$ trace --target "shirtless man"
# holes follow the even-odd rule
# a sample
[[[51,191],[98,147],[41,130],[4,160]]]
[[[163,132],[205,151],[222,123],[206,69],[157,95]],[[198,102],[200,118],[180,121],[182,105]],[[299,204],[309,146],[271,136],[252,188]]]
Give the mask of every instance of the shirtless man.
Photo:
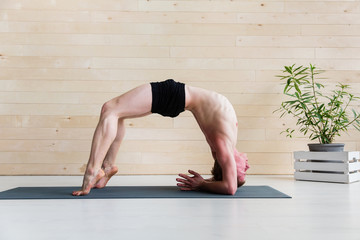
[[[212,170],[213,178],[204,180],[196,171],[188,170],[191,175],[179,174],[181,178],[177,178],[177,186],[182,190],[194,190],[205,191],[222,194],[235,194],[236,190],[245,183],[245,173],[248,167],[246,155],[238,152],[235,147],[237,140],[237,120],[235,112],[230,102],[223,96],[217,93],[179,83],[170,79],[163,82],[158,82],[142,85],[128,92],[105,103],[102,108],[100,118],[93,137],[90,155],[83,181],[82,190],[72,192],[74,196],[87,195],[92,188],[104,188],[112,176],[117,173],[118,169],[115,165],[115,159],[125,132],[124,119],[140,117],[155,113],[170,117],[175,117],[185,110],[191,111],[198,123],[211,149],[215,162]]]

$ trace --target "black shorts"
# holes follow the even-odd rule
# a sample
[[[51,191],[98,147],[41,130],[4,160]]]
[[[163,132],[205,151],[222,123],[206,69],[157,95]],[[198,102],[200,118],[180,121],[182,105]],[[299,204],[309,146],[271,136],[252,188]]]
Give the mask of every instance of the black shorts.
[[[152,91],[152,105],[151,112],[161,114],[162,116],[175,117],[185,110],[185,83],[176,82],[171,79],[167,80],[162,82],[154,82],[150,83]]]

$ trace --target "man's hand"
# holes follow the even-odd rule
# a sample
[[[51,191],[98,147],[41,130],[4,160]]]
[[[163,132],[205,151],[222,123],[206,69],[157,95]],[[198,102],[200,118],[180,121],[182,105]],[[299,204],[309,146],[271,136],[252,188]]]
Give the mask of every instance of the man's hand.
[[[194,176],[191,177],[185,174],[179,174],[180,177],[183,177],[181,178],[176,178],[177,182],[178,182],[177,186],[180,187],[180,190],[190,191],[193,190],[199,190],[201,186],[204,182],[205,181],[202,176],[198,173],[192,170],[188,170],[188,172]]]

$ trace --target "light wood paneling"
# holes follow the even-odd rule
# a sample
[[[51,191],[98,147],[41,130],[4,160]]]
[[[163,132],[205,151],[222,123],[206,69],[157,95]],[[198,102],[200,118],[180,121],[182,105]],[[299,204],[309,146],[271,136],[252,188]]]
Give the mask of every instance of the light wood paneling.
[[[185,81],[202,81],[206,82],[211,81],[219,81],[219,79],[234,82],[247,82],[255,80],[255,72],[250,70],[222,70],[204,69],[200,70],[194,69],[171,69],[167,70],[159,69],[113,69],[109,70],[105,69],[53,69],[43,68],[37,69],[15,68],[8,68],[0,71],[0,76],[4,79],[8,80],[11,79],[15,80],[22,79],[26,80],[30,79],[35,80],[44,80],[48,81],[61,80],[81,81],[88,80],[116,80],[121,82],[121,84],[132,84],[131,81],[139,81],[143,82],[158,81],[160,79],[169,78],[182,79]],[[64,81],[64,86],[68,83]]]
[[[304,2],[299,1],[295,0],[297,1],[286,1],[285,4],[285,12],[294,13],[337,13],[341,14],[348,13],[359,13],[360,11],[360,3],[357,1],[332,1],[324,1],[312,0],[310,4],[304,4]]]
[[[128,11],[134,11],[138,10],[138,5],[137,1],[129,0],[123,0],[119,1],[115,0],[105,0],[100,3],[94,2],[86,0],[65,0],[58,2],[49,1],[45,0],[34,0],[30,2],[26,0],[21,0],[16,2],[9,0],[3,0],[1,4],[3,9],[15,9],[19,10],[26,9],[24,10],[31,9],[48,10],[46,11],[55,10],[72,10],[76,11],[83,10],[88,11],[93,10],[97,10]]]
[[[293,174],[292,151],[306,150],[307,139],[298,133],[294,139],[289,139],[279,133],[289,127],[294,127],[295,121],[290,117],[280,119],[273,113],[284,99],[281,82],[274,76],[280,74],[284,65],[312,63],[325,70],[323,83],[332,88],[337,82],[350,83],[354,93],[360,92],[360,1],[317,0],[303,1],[293,0],[281,1],[277,0],[261,1],[185,0],[180,1],[158,0],[106,0],[99,2],[87,0],[65,0],[59,1],[37,0],[2,0],[0,4],[0,175],[7,175],[74,175],[83,174],[89,154],[92,136],[98,120],[101,107],[104,102],[141,84],[172,78],[187,84],[219,92],[227,97],[233,104],[238,117],[239,126],[237,147],[248,154],[250,166],[249,174]],[[188,111],[174,119],[153,115],[142,118],[125,120],[126,135],[116,160],[120,174],[175,174],[186,171],[190,168],[203,173],[209,173],[213,163],[209,147],[194,118]],[[351,128],[338,141],[345,142],[347,150],[360,150],[359,132]]]
[[[259,57],[272,59],[281,58],[303,58],[314,57],[315,53],[314,48],[285,48],[273,47],[274,48],[267,47],[265,48],[257,47],[197,47],[172,47],[170,50],[170,56],[176,58],[182,58],[186,57],[197,58],[212,58],[216,57],[225,58],[259,58]]]
[[[302,25],[282,25],[270,24],[266,25],[258,24],[209,24],[205,23],[183,24],[169,24],[147,23],[89,23],[77,22],[73,23],[57,22],[9,22],[5,24],[0,24],[0,32],[21,33],[21,32],[30,33],[53,33],[64,34],[73,33],[90,34],[126,34],[130,35],[137,34],[137,35],[148,34],[163,35],[161,34],[190,35],[239,35],[245,32],[247,32],[252,35],[271,35],[275,33],[282,36],[291,35],[299,35],[302,30]]]
[[[331,13],[332,14],[313,13],[309,14],[310,13],[260,13],[262,14],[256,13],[242,13],[238,15],[238,22],[245,24],[284,24],[282,23],[291,24],[305,24],[309,25],[318,24],[322,24],[326,25],[333,24],[360,24],[359,13],[349,13],[345,15],[342,13],[335,14]]]
[[[284,2],[270,2],[266,4],[258,2],[248,1],[190,1],[153,1],[139,0],[139,10],[144,11],[174,11],[197,12],[242,12],[246,11],[253,12],[279,12],[283,11],[284,6]]]
[[[0,32],[0,44],[28,44],[33,46],[40,45],[65,45],[96,46],[100,45],[121,46],[135,46],[133,47],[142,46],[156,46],[160,47],[169,46],[174,46],[178,47],[185,46],[193,47],[194,46],[235,46],[234,37],[225,35],[210,35],[206,36],[202,35],[155,35],[141,34],[141,36],[128,34],[80,34],[76,33],[70,34],[34,33],[30,32],[24,33],[20,33]]]
[[[165,58],[170,56],[169,47],[122,47],[118,46],[115,48],[112,46],[68,46],[64,45],[60,46],[48,45],[37,46],[31,45],[16,45],[12,46],[6,45],[1,47],[0,51],[4,52],[4,54],[11,56],[28,56],[51,57],[57,56],[76,57],[123,57],[125,58],[130,57],[132,58],[139,57],[139,58],[144,57]]]
[[[237,46],[244,47],[289,47],[294,48],[325,47],[337,47],[344,48],[344,46],[349,47],[360,47],[360,38],[358,35],[344,36],[306,36],[300,35],[302,36],[259,36],[255,37],[251,36],[238,36],[236,42]]]

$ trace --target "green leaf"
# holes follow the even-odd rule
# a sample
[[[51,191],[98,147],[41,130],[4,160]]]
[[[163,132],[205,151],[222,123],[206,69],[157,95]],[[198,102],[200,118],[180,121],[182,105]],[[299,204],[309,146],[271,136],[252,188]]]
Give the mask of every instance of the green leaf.
[[[303,68],[302,70],[295,74],[295,76],[299,75],[304,73],[308,68]],[[302,67],[304,66],[301,66],[298,68]]]
[[[353,109],[352,108],[353,115],[354,113],[354,118],[358,117],[357,116],[357,114],[355,110]]]
[[[287,80],[287,83],[285,84],[290,85],[291,83],[292,78],[290,76]]]
[[[291,74],[292,74],[292,72],[291,67],[285,66],[286,71]]]
[[[316,83],[316,85],[318,88],[319,90],[322,86],[324,89],[324,86],[322,84],[318,83]]]
[[[294,86],[297,92],[301,95],[301,91],[297,83],[294,83]]]
[[[293,72],[295,72],[301,68],[303,67],[301,66],[297,67]]]
[[[318,136],[315,136],[310,139],[313,140],[314,140],[318,138]]]
[[[306,109],[306,105],[302,102],[300,102],[301,105],[303,109]]]
[[[285,89],[284,87],[284,92],[285,94],[288,90],[289,84],[286,84]]]

